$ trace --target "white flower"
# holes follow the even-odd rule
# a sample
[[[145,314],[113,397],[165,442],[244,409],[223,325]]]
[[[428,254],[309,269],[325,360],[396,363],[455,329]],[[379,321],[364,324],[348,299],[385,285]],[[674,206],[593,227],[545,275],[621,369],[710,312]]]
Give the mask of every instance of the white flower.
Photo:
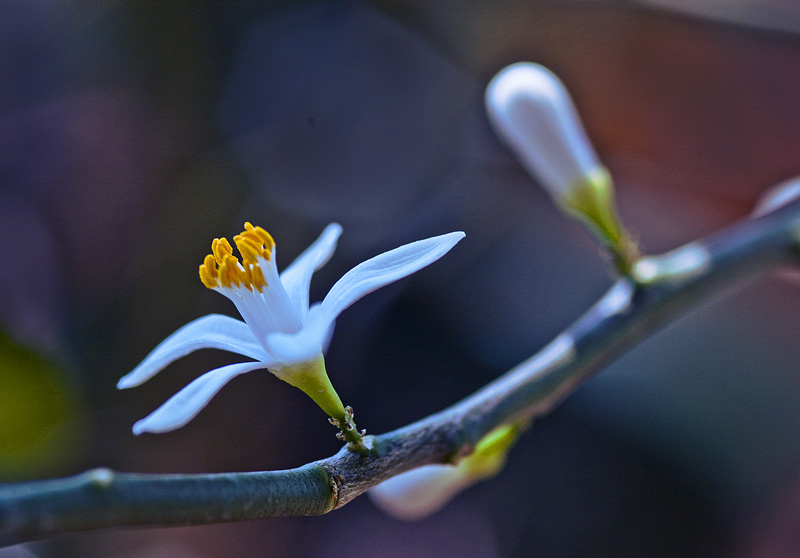
[[[561,81],[547,69],[534,63],[518,63],[505,68],[494,77],[487,87],[485,98],[487,114],[497,134],[511,149],[528,172],[537,178],[561,210],[583,222],[596,237],[612,252],[618,272],[624,275],[630,274],[630,266],[639,256],[638,248],[621,226],[615,207],[613,182],[608,171],[600,162],[588,138],[569,95]]]
[[[435,464],[420,467],[395,476],[371,489],[368,493],[373,502],[385,512],[396,518],[409,521],[421,519],[438,511],[460,492],[476,482],[465,469],[451,465]]]
[[[338,224],[330,224],[318,239],[279,276],[275,262],[275,242],[265,230],[246,222],[244,231],[233,239],[243,259],[239,262],[226,238],[213,240],[212,252],[200,267],[200,276],[206,286],[228,297],[236,306],[244,321],[217,314],[207,315],[187,324],[165,339],[131,372],[119,381],[117,387],[121,389],[136,386],[146,381],[172,362],[198,349],[215,348],[240,354],[254,360],[222,367],[201,375],[149,416],[133,425],[133,433],[170,431],[182,426],[192,419],[226,383],[238,375],[264,368],[310,395],[329,415],[338,420],[345,420],[344,407],[327,379],[322,354],[332,333],[336,318],[348,307],[366,294],[409,275],[439,259],[464,237],[464,232],[455,232],[411,243],[381,254],[354,267],[335,283],[321,303],[309,304],[309,287],[312,274],[329,260],[342,229]]]
[[[589,178],[605,171],[588,139],[569,95],[561,81],[551,72],[541,65],[522,62],[506,67],[492,79],[487,88],[485,98],[486,110],[498,136],[512,149],[528,172],[537,177],[552,196],[557,198],[569,197],[573,188],[579,186]]]
[[[440,510],[459,493],[477,482],[465,468],[452,465],[424,465],[415,469],[402,473],[383,482],[368,492],[371,499],[379,508],[393,517],[407,521],[412,521],[426,517]]]
[[[456,465],[444,464],[425,465],[397,475],[377,485],[368,492],[373,502],[385,512],[399,519],[408,520],[421,519],[441,509],[454,497],[465,489],[482,480],[493,477],[500,472],[505,464],[508,452],[516,441],[522,429],[515,425],[504,425],[495,429],[480,440],[471,454],[462,458]]]

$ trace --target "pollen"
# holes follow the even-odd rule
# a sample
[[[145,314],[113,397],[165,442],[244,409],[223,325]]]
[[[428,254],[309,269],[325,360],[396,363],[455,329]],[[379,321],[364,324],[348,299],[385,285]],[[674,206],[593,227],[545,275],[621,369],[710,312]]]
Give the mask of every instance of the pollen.
[[[203,263],[199,267],[200,278],[205,286],[211,289],[222,287],[243,286],[250,290],[257,289],[260,293],[267,285],[261,265],[262,261],[270,262],[275,243],[271,235],[264,229],[246,222],[244,226],[245,230],[232,238],[241,256],[241,262],[233,253],[233,248],[226,238],[215,238],[212,242],[212,253],[206,256]]]

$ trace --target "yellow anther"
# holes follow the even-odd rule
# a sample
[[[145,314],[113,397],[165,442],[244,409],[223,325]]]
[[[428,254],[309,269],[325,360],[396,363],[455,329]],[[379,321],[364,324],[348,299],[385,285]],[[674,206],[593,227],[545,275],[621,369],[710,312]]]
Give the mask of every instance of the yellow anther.
[[[275,245],[275,242],[269,233],[261,227],[254,227],[251,223],[247,222],[245,224],[245,229],[239,236],[253,240],[254,243],[260,246],[260,249],[264,251],[263,255],[266,259],[270,259],[271,252]]]
[[[275,245],[275,243],[272,237],[266,230],[261,227],[254,227],[252,231],[255,235],[257,235],[262,244],[264,245],[266,250],[271,252]]]
[[[258,238],[259,242],[265,246],[267,250],[271,250],[275,246],[275,242],[271,236],[266,230],[259,226],[254,226],[249,222],[245,222],[245,230],[242,234],[248,233],[254,235]]]
[[[207,270],[211,277],[216,278],[217,276],[217,267],[215,257],[211,254],[209,254],[205,257],[203,265]]]
[[[217,268],[215,258],[210,254],[206,256],[203,264],[199,266],[199,272],[201,280],[205,286],[212,289],[219,286],[219,282],[217,278]]]
[[[267,231],[260,227],[254,227],[251,223],[245,222],[245,231],[233,238],[235,244],[242,257],[242,264],[233,254],[233,248],[226,238],[215,238],[212,242],[212,254],[207,255],[199,269],[201,281],[209,288],[227,287],[243,285],[250,290],[256,289],[260,292],[267,286],[263,271],[259,263],[259,257],[270,261],[272,249],[275,245],[274,241]]]
[[[250,290],[256,289],[261,293],[264,286],[266,288],[266,284],[261,267],[257,264],[253,264],[245,266],[244,276],[245,282],[245,286]]]
[[[241,276],[242,282],[247,289],[251,291],[253,290],[252,279],[253,274],[252,271],[253,266],[245,264],[243,272]]]
[[[251,231],[244,230],[238,235],[234,236],[234,242],[237,238],[240,239],[245,238],[261,249],[261,243],[259,238]]]
[[[266,259],[270,259],[270,250],[265,247],[260,237],[253,232],[249,231],[243,231],[241,234],[234,238],[238,245],[237,239],[247,241],[251,245],[253,249],[257,251],[260,256]]]
[[[220,265],[223,263],[225,256],[232,255],[233,251],[232,247],[226,238],[220,238],[222,239],[216,238],[212,241],[212,252],[217,264]]]
[[[225,287],[231,287],[230,282],[229,275],[226,269],[227,265],[223,262],[218,269],[218,281],[220,286]]]
[[[255,241],[251,238],[245,237],[241,235],[234,236],[234,241],[245,262],[251,264],[258,264],[258,259],[262,254],[263,249],[259,242]]]
[[[240,270],[237,258],[231,255],[228,255],[224,257],[222,264],[220,264],[218,271],[220,284],[225,287],[230,287],[232,283],[235,285],[239,283],[240,275]]]
[[[252,276],[251,283],[260,293],[262,290],[262,288],[267,286],[261,267],[255,264],[252,268]]]

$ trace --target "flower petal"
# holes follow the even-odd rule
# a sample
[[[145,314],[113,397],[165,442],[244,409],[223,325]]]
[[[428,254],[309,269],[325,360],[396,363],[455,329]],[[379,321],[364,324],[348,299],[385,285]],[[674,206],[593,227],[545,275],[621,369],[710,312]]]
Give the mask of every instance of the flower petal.
[[[427,266],[440,258],[466,235],[462,232],[453,232],[442,235],[410,243],[376,256],[354,267],[335,283],[322,302],[321,307],[328,320],[328,326],[344,310],[360,298],[375,290],[407,276]]]
[[[310,246],[289,266],[280,274],[280,280],[290,299],[302,320],[306,318],[309,306],[309,288],[312,274],[327,262],[335,250],[337,241],[342,231],[341,226],[335,223],[328,225],[317,240]]]
[[[485,98],[486,108],[490,121],[498,135],[514,152],[527,171],[537,177],[550,194],[557,197],[569,195],[571,187],[581,184],[589,177],[596,173],[600,163],[582,125],[577,111],[563,83],[548,69],[538,64],[519,62],[504,69],[493,78],[487,87]]]
[[[280,362],[280,366],[289,366],[309,361],[315,358],[325,350],[330,340],[333,323],[322,310],[320,304],[315,304],[309,311],[308,318],[302,329],[295,333],[286,333],[278,332],[268,335],[265,341],[266,348],[274,358]]]
[[[410,521],[423,518],[441,509],[459,492],[471,484],[471,480],[464,470],[455,466],[436,464],[423,466],[397,475],[377,485],[368,492],[373,502],[385,512],[396,518]]]
[[[149,379],[172,362],[196,350],[206,348],[214,348],[234,352],[264,362],[271,360],[256,339],[248,326],[243,322],[224,315],[211,314],[192,321],[179,329],[163,341],[131,372],[119,380],[117,387],[121,389],[137,386]]]
[[[262,362],[249,362],[225,366],[208,372],[197,378],[177,393],[150,415],[134,424],[133,433],[137,436],[143,432],[161,433],[174,430],[186,424],[200,412],[225,384],[238,375],[266,367]]]
[[[260,259],[260,264],[267,286],[261,291],[248,289],[243,286],[232,286],[228,288],[215,289],[232,301],[257,340],[261,341],[274,331],[299,331],[302,326],[302,320],[288,296],[280,280],[274,261]]]

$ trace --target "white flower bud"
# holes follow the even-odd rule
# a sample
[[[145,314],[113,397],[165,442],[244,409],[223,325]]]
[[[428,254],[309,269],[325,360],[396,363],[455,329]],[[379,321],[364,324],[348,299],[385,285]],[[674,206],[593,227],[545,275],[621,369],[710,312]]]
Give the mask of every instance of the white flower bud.
[[[539,179],[542,184],[557,201],[572,197],[574,188],[579,188],[588,180],[605,171],[587,137],[571,99],[563,84],[552,72],[539,64],[520,62],[505,68],[492,79],[487,88],[485,99],[487,112],[497,134],[510,147],[526,170]]]
[[[427,465],[400,474],[385,481],[373,488],[368,492],[373,502],[386,513],[396,518],[409,521],[420,519],[434,513],[443,507],[458,493],[475,482],[466,469],[451,465]]]
[[[620,223],[615,207],[613,182],[609,173],[599,160],[588,138],[569,95],[561,81],[549,70],[537,64],[522,62],[509,66],[496,75],[487,87],[485,99],[488,116],[497,134],[513,151],[525,169],[539,181],[562,211],[582,221],[613,255],[617,271],[623,275],[629,274],[631,265],[639,256],[638,249]]]
[[[480,440],[471,454],[462,458],[456,465],[444,464],[427,465],[396,475],[368,491],[373,502],[385,512],[399,519],[408,520],[421,519],[439,510],[463,490],[480,481],[494,476],[504,467],[508,452],[515,442],[521,430],[518,425],[500,425]]]

